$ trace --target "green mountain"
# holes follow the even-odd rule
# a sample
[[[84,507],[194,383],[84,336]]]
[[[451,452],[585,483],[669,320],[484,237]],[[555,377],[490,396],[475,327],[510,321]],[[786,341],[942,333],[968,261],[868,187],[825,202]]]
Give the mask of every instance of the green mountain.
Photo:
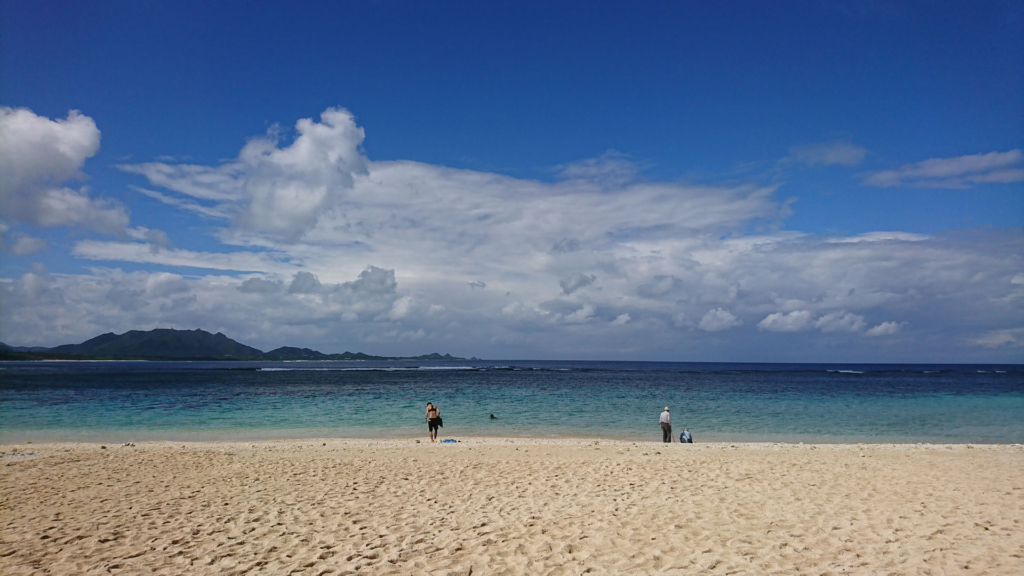
[[[399,360],[463,360],[464,358],[453,357],[449,354],[441,355],[437,353],[412,357],[393,357],[369,355],[359,352],[354,353],[348,351],[338,354],[326,354],[307,348],[282,347],[263,354],[263,358],[270,360]]]
[[[266,353],[235,341],[220,333],[214,334],[201,330],[154,329],[150,331],[130,331],[120,335],[109,333],[98,336],[79,344],[69,344],[52,348],[34,347],[12,347],[0,342],[0,360],[77,359],[138,359],[161,360],[406,360],[464,360],[447,354],[443,355],[436,353],[419,356],[401,358],[369,355],[359,352],[353,353],[347,351],[341,354],[326,354],[307,348],[281,347]]]
[[[100,357],[164,359],[256,359],[264,357],[262,351],[239,343],[220,333],[214,334],[201,330],[154,329],[150,331],[130,331],[120,335],[109,333],[98,336],[79,344],[58,346],[45,352],[46,355],[66,355]]]
[[[328,359],[326,355],[317,351],[307,348],[285,347],[281,347],[263,354],[263,358],[270,360],[323,360]]]

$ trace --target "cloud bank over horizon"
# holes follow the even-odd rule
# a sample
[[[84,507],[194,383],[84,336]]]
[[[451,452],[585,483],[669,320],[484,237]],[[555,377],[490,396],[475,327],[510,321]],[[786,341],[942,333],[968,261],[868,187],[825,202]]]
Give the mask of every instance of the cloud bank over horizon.
[[[51,120],[24,109],[1,109],[2,219],[20,226],[82,228],[97,235],[75,240],[70,255],[87,266],[85,273],[61,273],[38,266],[16,278],[0,278],[0,334],[9,345],[54,345],[79,341],[103,332],[160,327],[204,328],[265,349],[288,344],[335,352],[347,349],[394,353],[434,350],[485,357],[790,361],[967,361],[973,358],[1019,358],[1024,345],[1024,284],[1021,230],[978,229],[926,235],[890,230],[853,235],[812,235],[785,228],[793,207],[778,198],[781,183],[734,182],[707,184],[645,180],[642,166],[617,152],[557,167],[551,182],[404,160],[374,161],[363,154],[364,132],[348,110],[330,107],[316,119],[300,119],[289,142],[278,127],[248,141],[234,158],[213,165],[161,161],[118,164],[120,171],[140,177],[136,193],[195,225],[207,238],[206,249],[177,248],[175,234],[156,227],[130,226],[131,215],[122,204],[71,186],[99,147],[99,130],[92,119],[72,110],[64,120]],[[968,187],[985,182],[1015,182],[1023,158],[1019,149],[904,164],[896,169],[850,174],[868,186]],[[870,152],[846,140],[794,146],[790,154],[796,165],[858,169]],[[5,250],[27,254],[47,248],[45,240],[6,229]]]

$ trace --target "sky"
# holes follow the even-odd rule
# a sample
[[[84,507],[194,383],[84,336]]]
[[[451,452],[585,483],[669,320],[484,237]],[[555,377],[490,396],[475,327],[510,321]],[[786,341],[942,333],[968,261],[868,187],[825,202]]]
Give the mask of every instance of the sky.
[[[441,353],[480,358],[769,362],[1023,362],[1024,358],[1024,4],[1015,1],[569,2],[69,2],[0,0],[0,341],[19,347],[78,343],[101,333],[158,328],[205,329],[265,350],[284,345],[388,355]]]

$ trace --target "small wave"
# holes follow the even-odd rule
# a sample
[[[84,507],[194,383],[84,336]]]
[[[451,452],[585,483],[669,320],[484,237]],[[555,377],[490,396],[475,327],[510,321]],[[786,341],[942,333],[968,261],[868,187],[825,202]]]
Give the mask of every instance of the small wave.
[[[258,370],[262,372],[294,371],[326,371],[330,369],[324,368],[289,368],[267,367],[260,367]]]
[[[826,371],[832,373],[853,374],[862,374],[865,373],[861,371],[849,370],[828,370]]]
[[[454,370],[475,370],[478,368],[471,366],[420,366],[417,370],[435,370],[439,371]]]
[[[295,368],[261,367],[259,371],[275,372],[282,371],[297,371],[301,372],[312,371],[339,371],[343,372],[348,371],[384,371],[388,372],[395,371],[407,371],[416,370],[416,368],[384,367],[371,367],[349,368],[315,368],[309,367]]]
[[[1005,374],[1006,372],[1007,371],[1000,370],[996,370],[993,372],[1000,374]]]
[[[988,372],[990,371],[981,370],[977,370],[976,372],[980,374],[990,373]]]

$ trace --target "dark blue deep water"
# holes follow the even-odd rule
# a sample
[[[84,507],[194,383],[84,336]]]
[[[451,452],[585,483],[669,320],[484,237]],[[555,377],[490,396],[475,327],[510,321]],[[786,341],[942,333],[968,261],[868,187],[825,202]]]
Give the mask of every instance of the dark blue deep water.
[[[670,406],[676,435],[687,425],[698,442],[717,440],[831,442],[1024,442],[1024,367],[1017,365],[869,365],[486,361],[440,363],[392,362],[0,362],[0,442],[57,440],[118,441],[158,439],[240,439],[322,437],[425,437],[424,406],[428,400],[440,405],[444,421],[443,436],[594,437],[659,440],[658,415],[664,406]]]

